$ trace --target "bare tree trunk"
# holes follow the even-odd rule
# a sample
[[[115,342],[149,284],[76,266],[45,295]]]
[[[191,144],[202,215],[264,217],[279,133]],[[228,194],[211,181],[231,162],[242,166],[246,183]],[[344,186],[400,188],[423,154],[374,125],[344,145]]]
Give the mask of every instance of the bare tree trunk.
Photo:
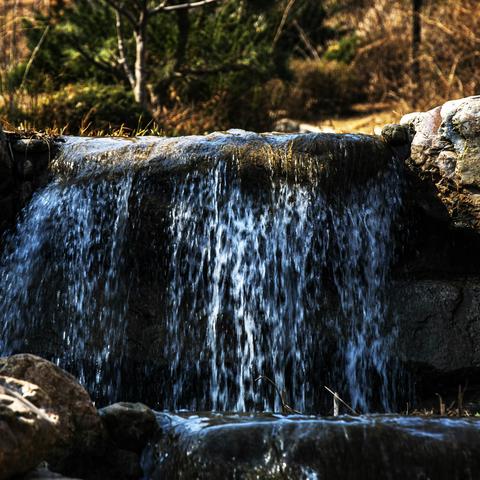
[[[422,89],[421,82],[420,57],[421,37],[421,13],[423,2],[423,0],[412,0],[413,13],[412,20],[412,81],[414,85],[413,100],[414,104],[417,104],[421,96]]]
[[[134,74],[135,78],[134,95],[135,101],[139,103],[143,107],[147,109],[148,107],[148,101],[146,85],[146,55],[147,27],[146,15],[142,13],[138,26],[134,32],[136,48],[136,54]]]

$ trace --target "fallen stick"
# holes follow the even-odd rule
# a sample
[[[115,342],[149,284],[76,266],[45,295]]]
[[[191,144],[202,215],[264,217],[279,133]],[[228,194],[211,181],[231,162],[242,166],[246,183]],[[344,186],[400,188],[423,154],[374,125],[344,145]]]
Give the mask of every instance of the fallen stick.
[[[340,401],[344,406],[348,408],[349,411],[355,415],[361,415],[346,402],[340,397],[339,397],[337,393],[330,389],[329,387],[325,386],[324,387],[329,393],[333,395],[334,399],[334,404],[336,400],[337,401]]]

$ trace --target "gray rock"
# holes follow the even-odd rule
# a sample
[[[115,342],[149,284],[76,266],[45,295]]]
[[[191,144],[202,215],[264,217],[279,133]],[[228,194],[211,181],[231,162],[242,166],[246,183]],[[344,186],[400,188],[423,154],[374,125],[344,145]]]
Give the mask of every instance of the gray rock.
[[[121,449],[140,453],[157,429],[157,422],[154,412],[148,407],[141,403],[125,403],[124,402],[114,404],[99,410],[99,413],[106,428],[110,436],[116,445]]]
[[[395,147],[404,145],[409,144],[411,140],[408,126],[393,124],[386,124],[382,130],[381,135],[385,142]]]
[[[414,133],[411,148],[410,168],[434,186],[434,194],[444,206],[454,226],[480,229],[480,95],[457,100],[448,102],[427,112],[410,114],[403,117],[401,123],[409,127]]]
[[[61,474],[50,471],[47,464],[41,464],[34,470],[25,475],[21,480],[78,480],[80,479],[65,476]]]
[[[480,308],[480,277],[450,279],[431,279],[400,281],[395,284],[392,294],[393,308],[399,326],[399,341],[403,360],[409,364],[439,375],[448,375],[463,371],[477,371],[480,366]]]
[[[26,160],[23,164],[23,172],[22,170],[23,177],[27,177],[30,178],[34,176],[35,170],[33,164],[30,160]]]
[[[277,120],[274,125],[274,131],[278,132],[287,133],[298,133],[300,130],[300,123],[294,120],[287,118],[283,118],[278,120]]]

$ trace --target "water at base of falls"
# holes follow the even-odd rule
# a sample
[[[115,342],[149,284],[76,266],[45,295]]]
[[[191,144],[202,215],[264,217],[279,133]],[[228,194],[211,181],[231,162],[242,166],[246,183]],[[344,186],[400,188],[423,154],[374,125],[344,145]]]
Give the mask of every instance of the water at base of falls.
[[[163,367],[156,369],[148,356],[134,361],[142,376],[130,375],[130,382],[159,385],[158,407],[172,409],[253,411],[282,409],[281,399],[263,377],[270,378],[294,408],[303,412],[319,411],[325,397],[322,385],[328,385],[360,411],[392,409],[395,402],[395,362],[391,354],[396,333],[387,320],[386,291],[394,247],[393,230],[400,204],[400,183],[394,166],[355,186],[324,192],[318,182],[274,177],[267,188],[246,188],[234,164],[219,161],[211,168],[168,177],[168,211],[165,232],[151,232],[159,246],[156,257],[141,268],[165,268],[165,282],[158,285],[161,307],[149,314],[161,337]],[[128,352],[134,342],[131,332],[138,308],[131,298],[140,298],[147,282],[135,267],[135,240],[144,236],[142,201],[152,181],[145,174],[141,180],[128,169],[113,176],[58,178],[34,196],[6,245],[0,264],[0,316],[2,320],[0,350],[4,355],[24,351],[40,353],[78,376],[95,398],[110,401],[126,399],[124,374],[132,369]]]
[[[447,480],[476,480],[479,476],[480,421],[476,419],[402,417],[390,415],[377,415],[354,417],[319,418],[314,416],[253,414],[238,415],[183,412],[179,414],[158,413],[157,418],[162,430],[156,442],[152,442],[143,453],[143,465],[146,478],[153,479],[176,478],[207,478],[211,480],[231,478],[282,478],[307,480],[326,479],[358,480],[381,479],[397,480],[424,479]]]

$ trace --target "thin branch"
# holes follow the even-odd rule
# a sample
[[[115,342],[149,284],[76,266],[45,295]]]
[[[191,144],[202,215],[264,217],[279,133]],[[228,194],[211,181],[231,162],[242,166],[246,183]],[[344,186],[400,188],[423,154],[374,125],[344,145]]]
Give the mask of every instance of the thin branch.
[[[23,88],[26,81],[34,60],[40,50],[41,47],[43,43],[50,28],[50,25],[47,25],[39,41],[32,52],[32,53],[26,66],[19,89],[20,92]]]
[[[340,397],[339,397],[337,393],[330,389],[329,387],[325,386],[324,387],[325,389],[334,396],[334,398],[338,399],[344,406],[348,408],[348,410],[354,414],[355,415],[359,415],[359,413],[355,410],[347,403]]]
[[[300,38],[309,52],[310,52],[313,58],[314,59],[318,61],[320,60],[320,56],[315,48],[309,40],[306,33],[297,21],[298,20],[294,20],[293,23],[294,26],[297,30],[299,34]]]
[[[77,39],[71,46],[81,54],[87,61],[106,73],[112,75],[119,79],[119,74],[117,70],[116,70],[114,66],[108,63],[100,61],[96,59],[85,50],[81,45],[79,40]]]
[[[235,71],[250,70],[254,70],[250,66],[242,64],[232,64],[230,65],[224,65],[216,67],[206,68],[192,69],[188,69],[184,68],[174,72],[174,76],[181,77],[187,75],[197,76],[206,75],[212,75],[220,73],[227,73]]]
[[[147,12],[151,15],[156,14],[162,12],[167,12],[180,10],[197,8],[205,6],[211,4],[216,3],[220,0],[202,0],[194,2],[187,2],[182,4],[174,5],[167,5],[168,2],[164,1],[156,7],[155,7]]]
[[[131,86],[133,89],[135,86],[135,79],[131,70],[128,64],[125,52],[124,40],[122,30],[122,25],[121,16],[119,12],[115,10],[116,21],[117,39],[119,55],[119,62],[122,67]]]
[[[149,10],[149,14],[152,15],[160,12],[167,6],[168,2],[168,0],[165,0],[155,7]]]
[[[286,413],[288,414],[290,413],[297,414],[301,415],[301,412],[295,410],[286,403],[283,393],[280,390],[276,383],[268,377],[264,375],[261,375],[254,380],[256,382],[263,379],[270,383],[273,386],[280,398],[282,406],[282,413]]]
[[[296,0],[289,0],[289,1],[286,6],[282,16],[281,21],[275,35],[273,42],[273,47],[275,47],[279,39],[282,34],[289,14],[291,9],[293,6]]]

